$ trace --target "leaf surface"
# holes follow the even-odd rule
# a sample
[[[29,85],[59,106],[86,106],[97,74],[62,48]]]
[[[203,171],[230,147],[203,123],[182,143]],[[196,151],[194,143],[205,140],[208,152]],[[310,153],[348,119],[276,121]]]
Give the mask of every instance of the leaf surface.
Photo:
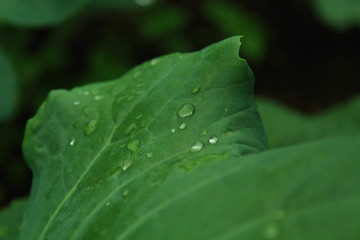
[[[240,44],[239,37],[233,37],[208,47],[201,51],[187,54],[173,54],[152,60],[135,68],[119,79],[109,82],[90,85],[68,91],[60,90],[51,92],[35,117],[28,122],[23,147],[24,152],[28,165],[32,168],[34,176],[30,201],[21,239],[126,239],[141,226],[156,218],[152,226],[167,227],[156,217],[161,211],[176,203],[177,198],[189,197],[201,187],[200,178],[209,178],[211,183],[220,173],[206,174],[209,162],[222,162],[252,153],[257,153],[267,148],[267,142],[253,96],[253,75],[245,60],[238,57]],[[180,215],[186,209],[175,207]],[[191,177],[196,169],[203,170]],[[217,185],[222,185],[220,180]]]
[[[19,235],[21,230],[21,224],[25,210],[28,204],[28,200],[29,199],[26,198],[22,199],[18,199],[12,202],[8,208],[0,210],[0,239],[9,240],[15,240],[19,239]]]

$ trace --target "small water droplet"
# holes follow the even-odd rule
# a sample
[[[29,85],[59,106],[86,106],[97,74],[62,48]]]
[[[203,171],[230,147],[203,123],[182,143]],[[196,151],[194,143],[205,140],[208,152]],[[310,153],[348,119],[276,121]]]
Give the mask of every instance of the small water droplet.
[[[85,95],[89,95],[90,94],[89,91],[84,91],[83,94]]]
[[[85,129],[85,134],[88,135],[95,131],[97,122],[97,120],[93,120],[89,121]]]
[[[194,114],[195,110],[195,106],[191,104],[185,104],[179,109],[178,114],[178,116],[182,118],[188,117]]]
[[[202,150],[204,146],[204,144],[202,142],[198,141],[197,141],[192,145],[191,150],[191,152],[197,152]]]
[[[131,101],[134,97],[134,95],[132,95],[128,97],[128,101]]]
[[[278,237],[279,235],[279,225],[277,223],[273,223],[265,227],[264,232],[264,237],[267,239],[274,239]]]
[[[72,147],[73,146],[75,145],[75,140],[76,142],[75,138],[72,138],[69,143]]]
[[[150,62],[152,66],[154,66],[161,60],[157,58],[154,59],[153,58]]]
[[[213,136],[209,138],[209,142],[210,144],[214,144],[218,142],[218,138],[215,136]]]
[[[128,134],[137,128],[137,124],[135,123],[131,123],[127,128],[125,131],[126,136]]]
[[[122,163],[121,168],[125,171],[131,167],[133,163],[133,161],[131,160],[126,160]]]
[[[176,131],[176,129],[174,128],[170,130],[172,131],[170,132],[175,133]]]
[[[80,101],[74,101],[73,104],[75,105],[79,105],[80,103]]]
[[[128,151],[129,150],[132,152],[136,152],[138,149],[140,141],[138,140],[134,140],[132,141],[127,144]]]
[[[227,108],[225,108],[224,111],[227,112],[230,110]]]
[[[123,196],[126,197],[128,195],[129,191],[129,189],[125,189],[123,192]]]
[[[132,77],[135,78],[139,76],[141,72],[139,71],[135,71],[137,72],[133,73]]]
[[[145,7],[149,6],[155,1],[153,0],[134,0],[134,2],[140,6]]]
[[[184,129],[188,126],[187,125],[186,123],[181,123],[179,127],[179,129],[183,130]]]
[[[136,120],[138,120],[142,118],[143,116],[143,114],[138,114],[140,115],[136,116]]]
[[[198,94],[196,93],[200,92],[201,88],[201,86],[197,86],[192,90],[192,94]]]
[[[109,200],[108,203],[107,201],[105,205],[107,206],[111,205],[110,204]]]
[[[207,130],[203,130],[200,134],[202,136],[204,136],[208,134],[208,131]]]
[[[94,100],[97,101],[98,101],[104,98],[104,96],[100,95],[96,95],[95,97],[94,95]]]
[[[153,153],[151,152],[150,152],[146,154],[147,158],[152,158],[153,157]]]

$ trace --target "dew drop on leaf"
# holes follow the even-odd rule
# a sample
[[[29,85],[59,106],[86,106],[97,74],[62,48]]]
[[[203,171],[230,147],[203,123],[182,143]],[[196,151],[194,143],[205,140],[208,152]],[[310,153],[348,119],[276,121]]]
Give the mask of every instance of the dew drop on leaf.
[[[80,103],[80,101],[74,101],[73,104],[75,105],[79,105]]]
[[[183,130],[184,129],[188,126],[187,125],[186,123],[181,123],[179,127],[179,129]]]
[[[94,119],[94,120],[89,121],[85,129],[85,134],[88,135],[95,131],[97,122],[98,121]]]
[[[192,145],[191,150],[191,152],[197,152],[202,150],[204,146],[204,144],[202,142],[198,141],[197,141]]]
[[[126,135],[130,133],[137,128],[137,124],[135,123],[131,123],[127,128],[125,131],[125,133]]]
[[[207,130],[203,130],[200,134],[202,136],[204,136],[208,134],[208,131]]]
[[[129,150],[132,152],[136,152],[138,149],[140,141],[138,140],[134,140],[132,141],[127,144],[128,151]]]
[[[109,200],[108,203],[107,201],[105,205],[107,206],[111,205],[110,204]]]
[[[123,196],[126,197],[128,195],[129,191],[129,189],[125,189],[123,192]]]
[[[75,140],[76,142],[75,138],[72,138],[69,143],[72,147],[73,146],[75,145]]]
[[[178,114],[178,116],[182,118],[188,117],[194,114],[195,110],[195,106],[192,104],[185,104],[179,109]]]
[[[104,98],[103,97],[102,95],[96,95],[95,97],[94,95],[94,100],[98,101]]]
[[[131,160],[126,160],[122,163],[121,168],[125,171],[131,167],[133,163],[133,161]]]
[[[153,157],[153,153],[151,152],[150,152],[146,154],[147,158],[152,158]]]
[[[264,232],[264,237],[267,239],[276,239],[279,235],[279,225],[277,223],[273,223],[265,227]]]
[[[200,93],[201,87],[202,86],[198,86],[196,87],[192,90],[192,94],[197,94],[199,91]]]
[[[152,66],[154,66],[161,60],[157,58],[154,59],[153,58],[150,62]]]
[[[172,131],[170,132],[175,133],[176,131],[176,129],[174,128],[170,130]]]
[[[218,142],[218,138],[215,136],[213,136],[209,138],[209,142],[210,144],[214,144]]]

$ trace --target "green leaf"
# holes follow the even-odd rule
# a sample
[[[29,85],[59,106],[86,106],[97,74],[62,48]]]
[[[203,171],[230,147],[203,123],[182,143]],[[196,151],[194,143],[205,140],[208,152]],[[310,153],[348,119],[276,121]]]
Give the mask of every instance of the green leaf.
[[[0,121],[11,117],[15,110],[17,97],[17,79],[13,70],[7,58],[6,57],[4,52],[0,48]]]
[[[327,24],[332,27],[336,30],[346,30],[354,26],[360,26],[360,1],[356,0],[317,0],[313,2],[315,9],[322,20]]]
[[[72,15],[84,6],[84,5],[91,0],[22,0],[0,0],[0,21],[4,21],[15,25],[24,26],[40,26],[53,25],[58,23],[64,20]]]
[[[14,201],[13,201],[9,207],[0,211],[0,239],[9,240],[15,240],[19,238],[19,236],[21,228],[21,224],[24,213],[26,208],[28,204],[28,199],[19,199]]]
[[[260,112],[268,138],[270,147],[272,148],[292,145],[304,142],[333,137],[344,135],[353,135],[360,134],[360,95],[346,102],[331,108],[324,112],[311,116],[302,114],[291,109],[281,104],[268,99],[257,99]]]
[[[190,197],[201,181],[218,177],[223,168],[212,173],[208,167],[211,162],[223,162],[251,153],[256,153],[267,148],[266,138],[253,96],[253,74],[246,62],[238,56],[240,44],[239,37],[233,37],[213,45],[198,52],[186,54],[173,54],[152,60],[133,69],[118,80],[90,85],[68,91],[60,90],[51,92],[35,117],[28,122],[23,145],[24,152],[28,165],[32,168],[34,177],[30,203],[20,239],[114,239],[132,234],[134,230],[152,219],[150,213],[156,217],[158,209],[175,204],[170,198],[180,194],[185,198]],[[155,219],[152,227],[167,227],[166,222]],[[191,213],[185,207],[173,209],[179,213]],[[167,222],[173,229],[177,227],[176,222]],[[179,234],[186,230],[185,226],[173,234]],[[217,182],[215,186],[221,186],[222,182]],[[199,218],[201,213],[193,213]]]

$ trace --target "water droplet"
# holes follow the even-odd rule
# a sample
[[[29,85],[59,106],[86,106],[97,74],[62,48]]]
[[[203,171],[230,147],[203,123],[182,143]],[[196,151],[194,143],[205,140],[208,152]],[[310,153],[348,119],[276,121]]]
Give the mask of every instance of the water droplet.
[[[188,117],[194,114],[195,110],[195,106],[191,104],[185,104],[179,109],[178,114],[178,116],[182,118]]]
[[[170,132],[175,133],[176,131],[176,129],[174,128],[170,130],[172,131]]]
[[[110,204],[109,200],[108,203],[107,201],[105,205],[107,206],[111,205]]]
[[[105,97],[101,95],[97,95],[94,97],[95,101],[99,101]]]
[[[126,136],[128,134],[137,128],[137,124],[135,123],[131,123],[127,128],[125,131]]]
[[[146,154],[147,158],[152,158],[153,157],[153,153],[151,152],[150,152]]]
[[[200,92],[201,88],[201,86],[197,86],[192,90],[192,94],[198,94],[196,93]]]
[[[141,72],[139,71],[135,71],[137,72],[133,73],[132,77],[135,78],[139,76]]]
[[[95,131],[97,122],[97,120],[93,120],[89,121],[85,129],[85,134],[88,135]]]
[[[131,167],[133,163],[133,161],[131,160],[126,160],[122,163],[121,168],[125,171]]]
[[[179,129],[183,130],[184,129],[188,126],[187,125],[186,123],[181,123],[179,127]]]
[[[69,143],[72,147],[73,146],[75,145],[75,140],[76,142],[75,138],[72,138]]]
[[[264,232],[264,237],[267,239],[274,239],[278,237],[279,235],[279,225],[277,223],[273,223],[265,227]]]
[[[132,152],[136,152],[138,149],[140,141],[138,140],[134,140],[132,141],[127,144],[128,151],[129,150]]]
[[[218,138],[215,136],[213,136],[209,138],[209,142],[210,144],[214,144],[218,142]]]
[[[149,6],[155,1],[153,0],[134,0],[134,2],[140,6],[145,7]]]
[[[208,131],[207,130],[203,130],[200,134],[202,136],[204,136],[208,134]]]
[[[204,146],[204,144],[202,142],[198,141],[196,141],[191,148],[191,152],[197,152],[202,150]]]
[[[126,197],[128,195],[129,191],[129,189],[125,189],[123,192],[123,196]]]
[[[85,95],[89,95],[90,94],[89,91],[84,91],[83,94]]]
[[[161,60],[157,58],[153,59],[150,61],[150,63],[153,67],[154,66]]]
[[[80,101],[74,101],[73,104],[75,105],[79,105],[80,103]]]
[[[138,114],[140,115],[136,116],[136,120],[138,120],[142,118],[143,116],[143,114]]]
[[[128,101],[130,101],[135,97],[132,95],[128,97]]]
[[[225,108],[224,111],[227,112],[230,110],[227,108]]]

